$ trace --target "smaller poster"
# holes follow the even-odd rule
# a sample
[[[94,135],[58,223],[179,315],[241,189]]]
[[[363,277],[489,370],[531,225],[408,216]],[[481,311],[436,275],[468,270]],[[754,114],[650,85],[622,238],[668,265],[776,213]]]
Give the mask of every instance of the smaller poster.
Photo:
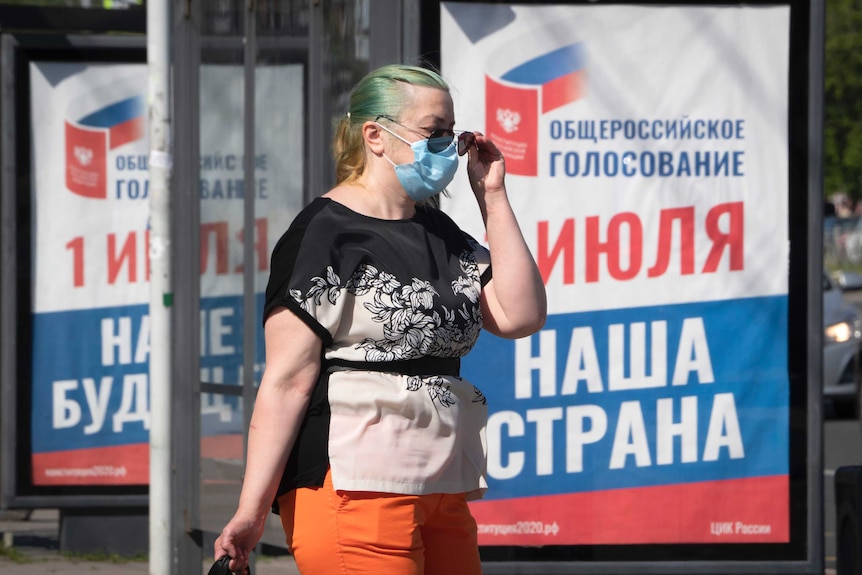
[[[149,362],[150,352],[149,289],[151,243],[148,234],[149,200],[146,86],[146,65],[34,62],[30,64],[32,115],[32,276],[33,328],[31,441],[32,484],[38,486],[146,485],[149,479]],[[243,380],[243,245],[254,241],[254,278],[259,310],[268,276],[270,251],[303,202],[303,75],[301,65],[261,66],[256,71],[257,114],[261,126],[255,144],[253,190],[245,190],[243,143],[243,68],[239,66],[206,66],[201,69],[201,158],[199,187],[195,190],[171,190],[178,194],[194,193],[201,201],[200,259],[201,275],[201,381],[236,385]],[[237,397],[203,394],[201,420],[205,455],[232,456],[240,442],[229,440],[242,434],[242,416]],[[246,193],[254,193],[257,216],[252,236],[243,231],[243,204]],[[255,346],[256,372],[263,370],[263,344]]]

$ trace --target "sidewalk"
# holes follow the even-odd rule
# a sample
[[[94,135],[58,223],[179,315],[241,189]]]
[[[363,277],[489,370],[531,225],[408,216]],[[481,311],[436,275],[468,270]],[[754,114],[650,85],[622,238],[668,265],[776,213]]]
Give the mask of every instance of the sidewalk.
[[[15,511],[0,511],[0,535],[5,546],[0,548],[0,574],[9,575],[149,575],[149,565],[145,559],[126,560],[107,557],[96,560],[64,555],[58,549],[59,518],[56,510],[35,510],[29,518],[14,517]],[[291,556],[272,557],[257,557],[254,575],[300,575]],[[202,565],[201,574],[206,575],[213,561],[207,558]],[[826,569],[824,575],[836,575],[834,570]]]
[[[12,511],[0,511],[0,533],[3,545],[0,549],[0,573],[14,575],[149,575],[149,565],[145,559],[129,559],[107,556],[103,558],[77,557],[61,553],[59,549],[59,513],[55,510],[36,510],[28,517],[23,513]],[[300,575],[291,556],[270,557],[257,557],[254,575]],[[212,563],[212,559],[204,558],[200,574],[206,575]]]

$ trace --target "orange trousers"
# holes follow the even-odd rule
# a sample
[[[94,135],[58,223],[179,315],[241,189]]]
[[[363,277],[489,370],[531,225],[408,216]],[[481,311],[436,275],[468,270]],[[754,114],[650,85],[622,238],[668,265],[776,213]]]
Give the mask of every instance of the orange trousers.
[[[480,575],[482,571],[478,551],[476,522],[471,515],[463,494],[405,495],[334,490],[329,471],[322,488],[299,488],[279,497],[280,515],[286,538],[299,570],[304,575]]]

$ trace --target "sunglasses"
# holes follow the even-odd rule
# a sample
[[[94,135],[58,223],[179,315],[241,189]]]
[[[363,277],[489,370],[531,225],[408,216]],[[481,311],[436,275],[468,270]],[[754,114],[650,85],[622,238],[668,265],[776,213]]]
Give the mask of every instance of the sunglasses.
[[[472,132],[468,131],[445,129],[436,129],[432,131],[430,135],[426,136],[422,133],[408,127],[386,115],[378,115],[375,119],[376,123],[381,117],[400,126],[405,129],[427,140],[427,148],[432,153],[440,153],[447,149],[457,137],[457,151],[458,155],[464,155],[468,150],[470,146],[475,144],[475,136]]]

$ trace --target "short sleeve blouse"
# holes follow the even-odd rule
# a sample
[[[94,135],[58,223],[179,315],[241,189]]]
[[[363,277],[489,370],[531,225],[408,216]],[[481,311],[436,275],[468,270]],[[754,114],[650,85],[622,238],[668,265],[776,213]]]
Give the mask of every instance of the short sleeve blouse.
[[[454,373],[423,373],[419,375],[376,370],[374,364],[460,358],[474,346],[483,325],[479,299],[483,284],[490,278],[490,254],[441,211],[419,205],[413,219],[385,220],[364,216],[328,198],[317,198],[300,213],[274,248],[264,310],[264,319],[277,307],[289,308],[323,340],[322,372],[282,481],[279,495],[294,487],[321,485],[327,468],[331,468],[335,489],[410,494],[467,492],[473,498],[484,492],[486,400],[479,390]],[[328,364],[336,362],[363,364],[363,369],[325,369]]]

